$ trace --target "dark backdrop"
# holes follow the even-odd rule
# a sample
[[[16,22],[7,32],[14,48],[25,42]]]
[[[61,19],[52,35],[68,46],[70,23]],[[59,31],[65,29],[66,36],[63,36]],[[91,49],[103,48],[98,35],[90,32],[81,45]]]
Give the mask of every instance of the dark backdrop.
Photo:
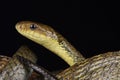
[[[3,55],[12,56],[19,47],[23,44],[25,44],[29,46],[31,50],[35,52],[39,58],[38,64],[48,69],[48,70],[52,70],[64,68],[68,67],[68,65],[58,57],[46,49],[31,41],[18,34],[14,27],[15,25],[18,21],[27,20],[35,21],[44,23],[50,25],[56,30],[67,38],[67,40],[79,50],[86,58],[91,57],[98,54],[110,51],[113,51],[120,50],[119,44],[120,37],[119,39],[120,33],[118,27],[116,27],[115,22],[115,15],[116,15],[113,4],[111,1],[107,2],[85,1],[65,1],[57,0],[53,1],[49,0],[47,1],[43,0],[39,1],[34,0],[32,1],[25,1],[19,0],[21,1],[1,1],[0,4],[0,54]]]

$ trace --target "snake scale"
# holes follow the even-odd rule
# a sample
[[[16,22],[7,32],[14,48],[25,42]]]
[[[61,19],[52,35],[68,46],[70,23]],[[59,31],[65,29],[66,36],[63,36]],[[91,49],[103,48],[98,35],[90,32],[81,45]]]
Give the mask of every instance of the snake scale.
[[[53,29],[50,26],[39,23],[28,21],[21,21],[23,22],[19,22],[16,24],[16,28],[19,33],[31,40],[43,46],[51,51],[60,57],[71,66],[67,69],[58,74],[56,74],[56,77],[60,80],[119,80],[120,75],[119,72],[120,72],[119,69],[120,55],[120,51],[112,52],[110,52],[91,57],[92,58],[85,59],[80,52],[75,49],[68,41]],[[33,63],[32,63],[29,65],[33,65]],[[35,65],[34,67],[32,66],[33,69],[36,65],[34,64]],[[33,79],[36,80],[40,80],[38,79]],[[24,57],[23,55],[22,57]],[[50,72],[49,74],[51,74]],[[4,69],[3,70],[4,72]]]

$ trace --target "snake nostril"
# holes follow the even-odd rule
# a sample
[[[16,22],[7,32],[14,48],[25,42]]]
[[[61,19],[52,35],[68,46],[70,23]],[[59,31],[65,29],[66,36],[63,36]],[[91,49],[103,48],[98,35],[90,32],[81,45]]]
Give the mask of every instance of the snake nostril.
[[[24,27],[21,25],[19,25],[19,28],[22,29]]]
[[[23,28],[21,27],[23,26],[20,25],[16,26],[17,31],[18,30],[21,30]]]
[[[19,27],[21,30],[21,25]]]

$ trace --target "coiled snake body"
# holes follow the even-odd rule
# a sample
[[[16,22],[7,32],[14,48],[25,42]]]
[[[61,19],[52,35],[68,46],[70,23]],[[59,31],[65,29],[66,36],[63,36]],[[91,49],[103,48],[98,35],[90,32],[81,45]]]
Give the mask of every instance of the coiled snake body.
[[[36,58],[36,57],[32,51],[26,46],[22,46],[22,48],[21,46],[15,54],[14,54],[12,58],[5,56],[0,56],[1,61],[0,64],[1,62],[0,66],[2,66],[0,69],[0,80],[28,80],[28,79],[30,76],[32,72],[32,69],[29,67],[27,67],[21,64],[21,63],[17,58],[16,56],[18,55],[28,59],[29,60],[35,63],[37,59]]]

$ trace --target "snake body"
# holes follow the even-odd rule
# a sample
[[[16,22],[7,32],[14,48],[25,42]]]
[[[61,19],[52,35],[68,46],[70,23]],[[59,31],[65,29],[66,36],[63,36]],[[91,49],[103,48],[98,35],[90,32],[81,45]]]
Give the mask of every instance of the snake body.
[[[25,57],[20,56],[16,57],[20,60],[18,61],[22,61],[20,62],[27,66],[32,68],[33,69],[37,72],[43,75],[43,78],[44,79],[42,79],[42,75],[41,77],[40,75],[39,78],[37,76],[37,79],[48,80],[59,80],[54,76],[56,75],[54,75],[50,72],[44,68],[40,66],[39,66],[36,64],[27,59],[23,58]],[[36,79],[36,78],[33,78],[35,79]]]
[[[119,80],[120,78],[120,51],[115,51],[117,52],[110,52],[98,55],[87,59],[74,65],[71,67],[58,74],[57,77],[60,80]]]
[[[21,63],[17,58],[16,55],[18,55],[28,59],[29,60],[35,63],[36,61],[36,57],[33,53],[32,51],[31,53],[31,49],[30,51],[26,46],[22,46],[22,48],[21,46],[15,54],[14,54],[12,58],[4,56],[1,56],[1,62],[3,62],[0,66],[3,65],[1,68],[0,73],[0,80],[28,80],[28,79],[30,76],[32,72],[32,69],[29,67],[27,67],[22,64]]]
[[[21,34],[31,40],[43,46],[53,52],[57,55],[59,56],[71,66],[78,62],[79,62],[85,59],[80,52],[75,49],[66,39],[52,28],[50,26],[42,24],[43,23],[39,23],[28,21],[21,21],[23,22],[18,22],[16,25],[16,30]]]
[[[102,54],[97,55],[87,59],[81,62],[79,62],[63,71],[55,76],[57,77],[53,79],[52,79],[51,80],[119,80],[120,78],[120,51],[117,51],[113,52],[109,52]],[[24,64],[26,64],[30,66],[31,66],[31,68],[39,72],[40,74],[42,70],[45,73],[43,74],[46,74],[46,70],[41,68],[42,67],[38,66],[35,64],[31,62],[30,61],[23,58],[21,59],[24,60]],[[47,71],[47,75],[48,76],[52,74],[51,73]],[[38,79],[36,80],[40,80],[39,79],[42,80],[44,80],[40,78]],[[50,80],[50,79],[50,78],[49,76],[49,79],[47,78],[48,79],[46,80]],[[52,78],[54,77],[51,76],[51,78]],[[43,75],[45,76],[46,76],[46,75]]]
[[[74,65],[60,73],[55,76],[59,79],[50,79],[53,80],[77,80],[81,79],[79,80],[119,80],[120,78],[120,66],[119,68],[120,64],[120,51],[115,51],[117,52],[110,52],[98,55],[87,59],[82,62],[80,62]],[[12,58],[5,56],[0,56],[1,63],[3,66],[3,64],[7,65],[5,64]],[[31,66],[32,64],[32,66],[35,65],[34,67],[31,68],[36,68],[35,66],[36,66],[35,64],[26,62],[25,60],[24,62],[21,62]],[[40,78],[34,78],[29,80],[43,80],[42,77],[38,77]],[[44,72],[43,70],[45,69],[42,69],[43,73]],[[14,73],[17,73],[15,70]],[[51,80],[49,79],[44,79],[47,80]],[[49,75],[51,74],[47,74],[47,76]],[[18,80],[18,78],[16,79]],[[41,72],[41,69],[40,70]]]

